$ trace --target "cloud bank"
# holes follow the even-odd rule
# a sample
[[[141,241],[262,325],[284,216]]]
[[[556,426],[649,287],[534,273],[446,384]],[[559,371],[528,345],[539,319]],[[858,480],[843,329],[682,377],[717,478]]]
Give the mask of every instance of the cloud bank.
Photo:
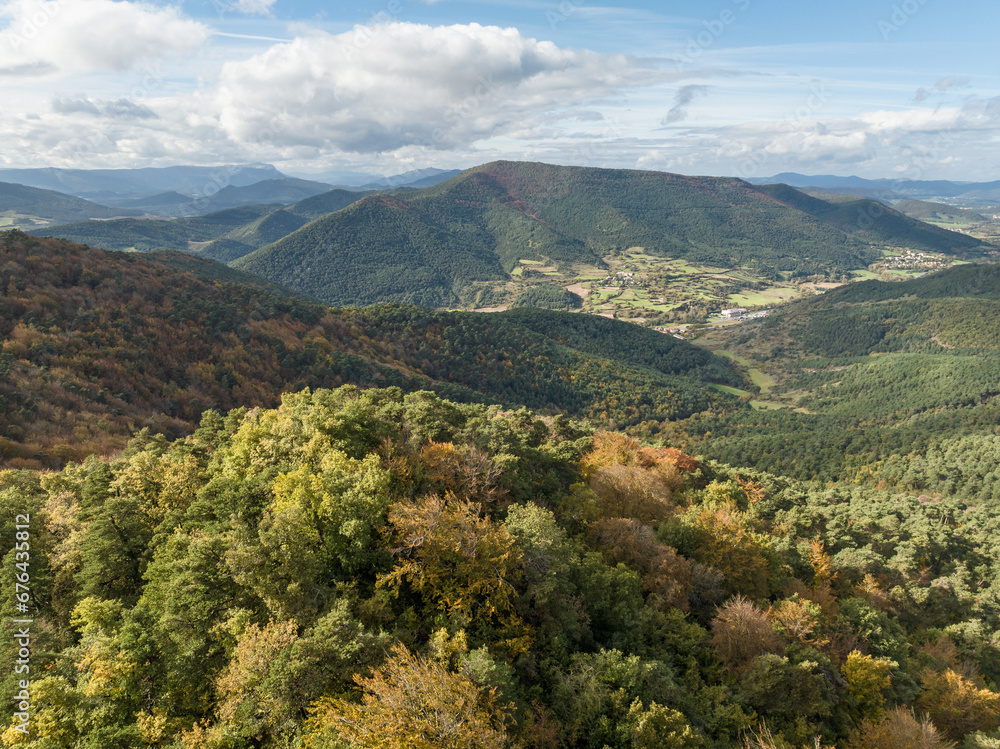
[[[623,91],[655,82],[661,74],[625,56],[561,49],[552,43],[524,37],[516,29],[474,24],[437,27],[394,22],[374,27],[360,27],[341,35],[317,33],[275,46],[249,59],[225,63],[216,88],[202,93],[202,103],[228,137],[241,143],[265,136],[283,144],[360,153],[388,152],[413,145],[442,150],[467,147],[483,139],[537,128],[555,110],[618,95]]]
[[[12,0],[0,5],[0,18],[8,21],[0,33],[0,75],[77,75],[82,73],[111,71],[120,72],[132,69],[142,61],[190,51],[204,43],[210,33],[207,26],[183,16],[177,8],[113,0]]]

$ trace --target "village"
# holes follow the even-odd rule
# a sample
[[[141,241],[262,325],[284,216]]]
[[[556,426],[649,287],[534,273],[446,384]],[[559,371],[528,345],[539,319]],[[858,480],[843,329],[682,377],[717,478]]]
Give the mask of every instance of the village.
[[[874,272],[900,270],[924,270],[928,271],[943,269],[951,264],[948,259],[938,255],[910,250],[905,250],[901,254],[888,257],[884,260],[870,265],[868,269]]]

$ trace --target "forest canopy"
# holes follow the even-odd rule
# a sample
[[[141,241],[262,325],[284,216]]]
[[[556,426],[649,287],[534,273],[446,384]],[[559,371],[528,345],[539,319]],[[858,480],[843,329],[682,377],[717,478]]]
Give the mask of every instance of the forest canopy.
[[[12,723],[1,736],[5,746],[68,747],[535,747],[619,748],[837,745],[847,747],[990,746],[1000,722],[1000,581],[993,506],[852,487],[828,487],[698,460],[675,449],[644,447],[632,438],[521,409],[449,402],[430,392],[345,387],[285,394],[279,408],[205,412],[195,433],[173,441],[143,431],[119,456],[71,463],[58,472],[0,471],[4,662],[14,662],[15,516],[31,517],[32,733],[27,743]],[[8,705],[19,687],[9,671],[0,687]]]

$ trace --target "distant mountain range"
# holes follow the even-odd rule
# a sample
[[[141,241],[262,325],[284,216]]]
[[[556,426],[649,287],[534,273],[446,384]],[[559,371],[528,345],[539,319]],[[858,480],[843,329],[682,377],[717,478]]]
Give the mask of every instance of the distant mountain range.
[[[0,227],[13,227],[26,229],[43,227],[49,223],[61,223],[126,216],[134,216],[141,215],[139,211],[103,206],[87,200],[50,190],[0,182]]]
[[[195,216],[235,207],[266,204],[290,204],[331,190],[333,186],[324,183],[281,176],[244,186],[228,185],[211,194],[200,197],[185,196],[173,191],[146,197],[108,200],[110,204],[128,207],[174,217]]]
[[[325,188],[324,184],[285,177],[225,188],[199,205],[232,206],[211,213],[172,220],[140,218],[77,222],[34,230],[35,234],[61,237],[113,250],[175,249],[234,264],[239,269],[333,304],[358,305],[395,301],[434,307],[480,307],[483,299],[509,295],[513,272],[521,262],[545,264],[570,277],[579,266],[602,269],[607,255],[638,247],[653,256],[681,259],[722,268],[752,267],[764,277],[838,273],[864,268],[882,257],[883,249],[900,248],[959,254],[979,248],[980,240],[923,223],[873,200],[834,196],[826,201],[785,185],[754,185],[732,178],[690,177],[659,172],[571,167],[500,161],[474,168],[427,188],[403,187],[378,193],[331,189],[283,206],[279,203]],[[160,202],[179,212],[184,207],[175,194],[160,193]],[[436,170],[431,174],[412,173],[407,177],[436,180],[447,173]]]
[[[101,221],[83,221],[34,230],[38,236],[55,236],[111,250],[125,251],[130,250],[144,251],[174,249],[225,262],[235,259],[277,240],[316,219],[343,208],[372,193],[334,189],[284,207],[273,203],[238,206],[205,214],[168,220],[160,218],[124,218]],[[233,190],[253,189],[257,185],[246,188],[233,188]]]
[[[39,221],[21,223],[26,226],[114,216],[152,214],[175,217],[200,215],[234,207],[259,204],[290,204],[335,188],[356,192],[366,192],[404,187],[423,188],[455,176],[459,171],[428,168],[373,180],[370,185],[334,185],[327,182],[287,176],[268,163],[209,167],[183,166],[160,168],[93,170],[47,168],[37,169],[0,169],[0,182],[49,191],[88,200],[117,210],[105,211],[93,210],[89,213],[53,213],[41,207],[30,215]],[[0,215],[17,207],[0,192]]]
[[[854,176],[844,177],[832,175],[806,175],[790,172],[778,174],[768,178],[753,178],[747,181],[758,185],[783,183],[796,187],[815,187],[840,192],[847,192],[868,197],[931,200],[947,198],[979,205],[989,203],[1000,204],[1000,180],[982,183],[939,180],[877,179],[873,180]]]
[[[408,187],[417,188],[430,187],[445,181],[460,174],[462,170],[455,169],[451,170],[443,170],[435,168],[426,168],[406,172],[401,174],[372,181],[354,189],[369,190],[384,190],[399,187]]]
[[[216,192],[227,186],[247,186],[266,180],[287,177],[271,165],[265,164],[221,165],[213,167],[182,166],[152,168],[92,170],[51,168],[31,169],[0,169],[0,181],[53,190],[101,202],[109,199],[138,197],[173,191],[189,195],[203,195]]]

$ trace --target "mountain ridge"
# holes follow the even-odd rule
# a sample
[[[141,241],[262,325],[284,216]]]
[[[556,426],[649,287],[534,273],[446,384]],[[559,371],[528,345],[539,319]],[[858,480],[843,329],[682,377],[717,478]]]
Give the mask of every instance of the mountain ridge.
[[[679,258],[721,267],[737,267],[753,260],[775,272],[813,273],[862,268],[881,257],[881,246],[902,232],[921,249],[934,247],[947,252],[976,248],[980,240],[932,227],[892,211],[876,226],[852,227],[855,210],[886,212],[879,203],[809,211],[776,198],[767,190],[733,178],[695,177],[658,172],[556,166],[542,163],[498,161],[474,167],[436,186],[354,206],[323,218],[234,261],[235,266],[340,305],[395,301],[446,306],[471,304],[478,287],[501,284],[520,260],[547,261],[564,268],[578,262],[601,268],[605,254],[636,246],[655,256]],[[401,245],[421,281],[418,286],[406,286]],[[432,236],[450,251],[438,257],[424,240]],[[386,277],[368,285],[364,279],[377,277],[384,270]],[[797,199],[829,205],[796,192]],[[389,234],[380,237],[373,227],[384,227]],[[470,278],[469,268],[479,268],[478,276]]]

